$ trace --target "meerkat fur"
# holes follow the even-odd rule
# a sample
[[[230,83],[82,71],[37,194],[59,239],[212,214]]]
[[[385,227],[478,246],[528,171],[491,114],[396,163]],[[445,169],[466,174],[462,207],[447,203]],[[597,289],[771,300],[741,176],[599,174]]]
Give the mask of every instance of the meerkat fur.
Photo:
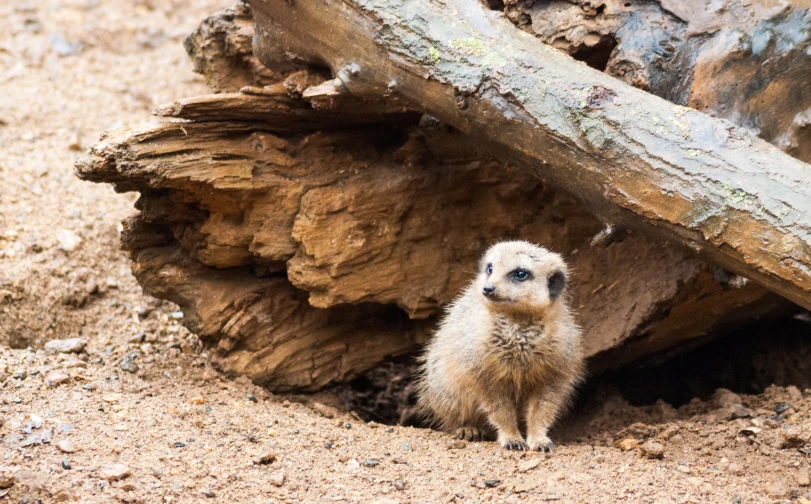
[[[474,440],[494,434],[498,442],[506,449],[551,451],[553,444],[547,432],[561,411],[569,404],[574,390],[584,376],[584,361],[580,331],[575,322],[564,293],[568,269],[560,255],[524,241],[507,241],[491,246],[484,255],[476,278],[451,305],[422,357],[418,387],[420,411],[431,418],[443,429],[463,439]],[[522,425],[527,437],[522,436]]]

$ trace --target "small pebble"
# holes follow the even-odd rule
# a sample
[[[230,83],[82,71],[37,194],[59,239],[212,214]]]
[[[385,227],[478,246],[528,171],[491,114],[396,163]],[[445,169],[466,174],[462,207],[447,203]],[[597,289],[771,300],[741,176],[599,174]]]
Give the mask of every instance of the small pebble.
[[[11,487],[14,483],[16,478],[14,472],[9,468],[5,466],[0,466],[0,488],[3,489]]]
[[[536,457],[525,461],[519,464],[518,468],[519,472],[524,473],[528,472],[538,467],[545,459]]]
[[[191,400],[191,402],[194,404],[201,405],[205,403],[205,399],[202,397],[196,397]]]
[[[639,446],[639,442],[633,438],[626,438],[619,442],[617,446],[623,451],[629,451]]]
[[[51,371],[46,375],[45,380],[46,386],[50,387],[54,387],[65,383],[69,381],[70,379],[69,375],[61,371]]]
[[[402,450],[405,451],[411,451],[412,449],[412,448],[409,442],[404,442],[402,445]]]
[[[490,480],[486,480],[483,482],[486,488],[493,488],[497,486],[498,486],[501,481],[497,479],[492,479]]]
[[[654,441],[648,440],[640,446],[641,451],[644,456],[650,459],[662,459],[664,456],[664,446],[660,443]]]
[[[331,449],[333,447],[333,443],[328,441],[324,443],[324,447],[327,449]]]
[[[380,464],[379,460],[373,459],[368,459],[364,460],[363,465],[366,467],[374,467]]]
[[[85,349],[87,343],[86,340],[79,338],[69,338],[71,339],[53,340],[46,343],[44,347],[46,354],[67,353],[78,353]]]
[[[258,399],[256,397],[253,393],[248,393],[247,395],[247,399],[252,402],[257,403],[258,403]]]
[[[727,470],[730,474],[737,475],[743,474],[744,470],[743,466],[739,463],[737,462],[731,462]]]
[[[67,458],[63,458],[61,462],[62,468],[66,470],[70,470],[72,468],[68,459]]]
[[[253,463],[259,465],[265,465],[273,463],[277,458],[277,456],[275,452],[268,450],[259,455],[258,457],[254,458]]]
[[[108,464],[102,466],[100,472],[100,477],[108,481],[116,481],[124,479],[131,475],[130,469],[125,464]]]
[[[131,373],[136,373],[139,369],[139,367],[133,361],[129,359],[125,359],[121,364],[122,369]]]
[[[74,453],[76,450],[74,444],[70,440],[66,439],[62,439],[57,443],[57,447],[61,452],[66,453]]]
[[[186,444],[182,442],[175,442],[174,445],[177,448],[182,448],[186,446]]]
[[[777,481],[772,483],[767,486],[766,490],[768,494],[773,497],[783,497],[788,494],[788,490],[785,484],[781,481]]]
[[[344,424],[344,428],[349,429],[351,429],[352,426],[351,423],[348,422]]]
[[[216,496],[215,492],[212,489],[208,488],[204,488],[206,489],[202,490],[202,493],[205,497],[212,498]]]
[[[398,479],[393,482],[393,485],[397,490],[402,491],[404,490],[405,486],[403,480]]]
[[[811,486],[811,477],[809,474],[809,467],[803,467],[798,470],[796,476],[797,484],[800,486]]]
[[[284,484],[285,480],[285,472],[282,470],[278,470],[271,474],[269,478],[270,483],[278,487],[280,487]]]
[[[789,403],[785,402],[780,402],[775,405],[774,410],[778,415],[782,414],[788,410],[790,406]]]

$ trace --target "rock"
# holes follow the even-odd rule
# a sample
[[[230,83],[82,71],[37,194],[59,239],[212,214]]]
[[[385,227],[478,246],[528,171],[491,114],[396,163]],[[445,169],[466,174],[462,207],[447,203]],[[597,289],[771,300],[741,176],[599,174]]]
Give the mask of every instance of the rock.
[[[70,380],[70,376],[66,373],[62,371],[51,371],[46,375],[45,380],[46,386],[50,387],[54,387],[67,382]]]
[[[333,447],[333,443],[328,441],[324,443],[324,447],[327,449],[331,449]]]
[[[731,462],[728,468],[728,472],[731,474],[735,475],[739,475],[743,474],[744,470],[744,468],[741,463],[735,462]]]
[[[379,460],[373,459],[365,459],[363,463],[364,467],[375,467],[379,465],[380,464]]]
[[[63,458],[61,464],[63,469],[68,470],[72,469],[71,465],[68,459],[67,458]]]
[[[50,429],[38,434],[32,434],[27,437],[20,445],[21,447],[25,447],[42,444],[46,444],[50,443],[54,432],[52,429]]]
[[[632,438],[627,438],[620,441],[616,446],[623,451],[629,451],[634,449],[638,447],[639,443],[636,439]]]
[[[269,478],[269,482],[275,486],[280,487],[284,484],[286,476],[284,470],[279,470],[272,473]]]
[[[796,475],[796,481],[799,486],[807,486],[811,485],[811,478],[809,475],[809,469],[807,466],[799,469]]]
[[[192,404],[201,405],[205,403],[205,399],[203,397],[199,397],[199,396],[191,399]]]
[[[277,456],[275,452],[269,450],[262,453],[258,456],[254,458],[253,463],[257,465],[265,465],[270,464],[277,460]]]
[[[780,430],[780,447],[786,449],[799,448],[805,445],[811,437],[809,433],[796,427],[792,427],[790,428]]]
[[[465,441],[458,439],[453,439],[455,440],[451,440],[448,444],[448,449],[463,449],[467,446],[466,445]]]
[[[70,230],[64,229],[60,229],[56,234],[56,238],[58,242],[61,249],[67,252],[72,252],[82,243],[82,238],[74,232]]]
[[[57,443],[57,447],[61,452],[66,453],[73,453],[77,450],[74,445],[70,440],[66,439],[62,439]]]
[[[664,458],[664,446],[660,443],[650,440],[648,440],[640,446],[641,451],[644,456],[650,459],[660,459]]]
[[[728,408],[733,407],[736,405],[740,405],[742,401],[739,395],[725,388],[719,388],[714,392],[712,399],[712,404],[717,408]]]
[[[106,464],[101,467],[99,474],[101,478],[110,481],[119,481],[131,476],[131,472],[128,466],[121,464]]]
[[[520,463],[518,467],[518,471],[522,473],[528,472],[538,467],[544,460],[544,458],[536,457]]]
[[[403,491],[405,487],[405,484],[403,480],[399,479],[398,479],[393,482],[393,486],[399,491]]]
[[[44,347],[47,354],[65,353],[79,353],[85,349],[87,342],[81,338],[69,338],[71,339],[56,340],[52,340],[46,343]]]
[[[0,466],[0,488],[4,489],[13,486],[16,478],[14,472],[9,468],[5,466]]]
[[[484,480],[483,482],[485,487],[490,488],[494,488],[500,484],[502,480],[494,479],[490,479],[488,480]]]
[[[802,400],[803,395],[799,388],[793,385],[789,385],[791,386],[786,387],[786,391],[788,394],[791,401],[796,403]]]
[[[790,407],[790,406],[788,402],[780,402],[775,405],[774,409],[775,413],[779,415],[787,411]]]
[[[741,404],[736,404],[723,410],[726,412],[725,418],[728,420],[732,420],[742,418],[750,418],[754,415],[752,411]]]
[[[336,417],[338,412],[335,408],[325,405],[319,402],[313,402],[310,407],[314,411],[321,416],[328,419],[332,419]]]
[[[258,403],[258,400],[256,396],[252,393],[248,393],[247,395],[247,399],[252,402],[254,403]]]
[[[139,367],[133,361],[129,359],[124,359],[126,360],[123,360],[120,367],[124,370],[129,372],[132,373],[136,373],[139,369]]]
[[[211,489],[210,488],[206,488],[202,490],[202,494],[206,497],[210,498],[214,498],[216,496],[215,492]]]
[[[785,484],[781,481],[777,481],[767,485],[766,490],[767,494],[772,497],[782,497],[788,495],[788,490]]]

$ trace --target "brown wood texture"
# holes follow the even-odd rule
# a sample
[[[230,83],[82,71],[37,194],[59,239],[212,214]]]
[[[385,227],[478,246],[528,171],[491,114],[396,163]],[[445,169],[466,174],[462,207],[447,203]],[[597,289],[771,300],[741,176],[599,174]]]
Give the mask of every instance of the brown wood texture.
[[[248,376],[276,390],[315,390],[329,381],[347,379],[390,356],[415,350],[434,324],[433,316],[470,280],[481,252],[495,240],[516,237],[532,240],[566,254],[574,275],[570,290],[595,368],[613,367],[650,353],[693,341],[777,307],[781,301],[753,283],[736,290],[719,285],[707,264],[638,233],[604,250],[587,246],[602,224],[573,198],[547,186],[533,175],[479,155],[467,137],[436,123],[418,124],[384,114],[379,124],[323,129],[334,112],[312,109],[307,102],[267,91],[263,94],[230,93],[187,99],[156,110],[169,115],[160,122],[111,131],[76,163],[77,174],[83,179],[112,183],[118,191],[139,191],[138,214],[128,222],[121,242],[132,258],[134,272],[147,293],[180,304],[188,327],[216,348],[223,369]],[[315,131],[302,131],[303,123]]]
[[[805,307],[811,309],[811,188],[807,180],[811,167],[728,122],[668,102],[612,78],[546,46],[474,0],[433,1],[429,0],[353,0],[327,4],[313,0],[251,2],[258,27],[256,54],[270,69],[281,70],[304,64],[329,67],[347,90],[357,98],[393,95],[463,131],[496,156],[526,168],[582,199],[604,221],[625,223],[630,227],[682,245],[704,258],[751,279]]]

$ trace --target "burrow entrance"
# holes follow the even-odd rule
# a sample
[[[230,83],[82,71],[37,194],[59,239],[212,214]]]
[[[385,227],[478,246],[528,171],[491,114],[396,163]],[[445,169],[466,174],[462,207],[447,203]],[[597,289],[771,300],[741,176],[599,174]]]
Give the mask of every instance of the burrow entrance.
[[[659,365],[632,364],[621,369],[589,377],[569,415],[576,416],[609,396],[620,396],[632,406],[650,406],[664,403],[675,408],[700,400],[709,400],[718,388],[724,388],[740,394],[759,394],[772,385],[785,387],[793,385],[801,390],[811,388],[811,316],[807,313],[790,318],[755,324],[692,350],[687,351]],[[333,386],[330,390],[350,409],[364,420],[383,424],[427,427],[413,410],[417,400],[414,381],[417,365],[415,354],[392,359],[349,382]]]

